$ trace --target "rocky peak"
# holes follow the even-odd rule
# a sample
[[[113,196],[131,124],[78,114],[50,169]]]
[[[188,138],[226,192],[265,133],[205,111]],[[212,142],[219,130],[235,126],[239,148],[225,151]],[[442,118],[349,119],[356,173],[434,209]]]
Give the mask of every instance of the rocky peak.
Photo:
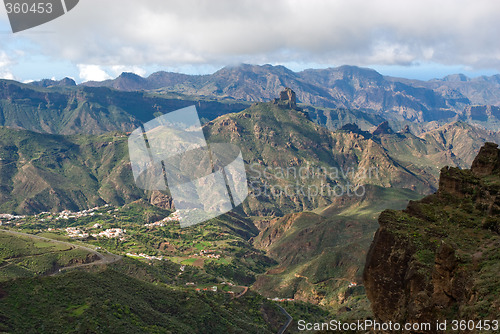
[[[367,138],[371,137],[371,134],[368,132],[361,130],[357,124],[353,123],[348,123],[344,125],[338,130],[345,131],[347,131],[353,133],[359,134]]]
[[[339,129],[342,130],[348,131],[352,132],[359,133],[361,130],[357,124],[353,123],[348,123],[344,125]]]
[[[438,193],[439,195],[450,194],[457,198],[471,197],[473,189],[477,189],[480,185],[478,178],[491,175],[500,175],[500,151],[497,144],[489,142],[486,142],[481,148],[473,162],[470,170],[462,170],[458,168],[450,167],[446,166],[441,170]]]
[[[66,77],[60,80],[44,79],[39,81],[35,81],[30,83],[29,84],[33,86],[44,87],[48,88],[49,87],[67,87],[76,86],[76,84],[74,80],[70,78]]]
[[[286,89],[280,92],[280,97],[274,100],[274,103],[276,103],[280,105],[284,105],[292,109],[297,109],[296,100],[296,94],[292,89],[287,87]]]
[[[373,131],[373,135],[377,135],[390,134],[394,133],[392,129],[390,127],[388,121],[385,121],[378,125],[378,127]]]
[[[466,75],[459,73],[461,74],[453,74],[445,76],[442,80],[444,81],[453,82],[463,82],[470,81],[470,77],[469,79]]]
[[[480,150],[478,154],[474,160],[471,167],[471,171],[475,174],[479,176],[483,176],[495,174],[500,174],[500,149],[498,149],[498,144],[486,142]]]
[[[411,130],[409,126],[410,125],[405,125],[405,126],[401,131],[402,134],[412,134]]]

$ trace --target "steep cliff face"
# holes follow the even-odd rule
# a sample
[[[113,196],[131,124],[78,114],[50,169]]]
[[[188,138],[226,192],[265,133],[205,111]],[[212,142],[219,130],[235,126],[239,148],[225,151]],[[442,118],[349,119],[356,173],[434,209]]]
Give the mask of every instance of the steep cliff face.
[[[364,283],[375,315],[380,321],[405,322],[428,322],[435,324],[436,320],[451,320],[456,319],[473,320],[500,319],[500,151],[497,144],[485,143],[469,170],[446,167],[442,169],[438,192],[419,201],[411,202],[404,211],[385,210],[379,217],[379,227],[368,254],[364,274]],[[439,332],[434,327],[432,332]]]

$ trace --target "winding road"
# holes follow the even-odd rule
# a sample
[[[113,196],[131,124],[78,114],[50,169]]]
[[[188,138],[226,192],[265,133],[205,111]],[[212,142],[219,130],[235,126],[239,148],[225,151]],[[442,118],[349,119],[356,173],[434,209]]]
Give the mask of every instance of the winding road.
[[[293,319],[291,315],[282,307],[279,304],[278,306],[283,314],[287,317],[287,321],[280,329],[277,333],[278,334],[283,334],[290,325],[292,323]]]
[[[20,232],[10,230],[0,229],[0,232],[4,232],[9,234],[28,237],[65,245],[71,247],[78,248],[86,251],[97,256],[100,259],[98,260],[87,263],[74,265],[74,266],[63,267],[56,272],[51,275],[55,275],[67,270],[86,266],[110,264],[120,260],[122,256],[110,253],[106,251],[104,254],[96,251],[96,250],[88,247],[75,244],[69,242],[61,241],[31,234]]]

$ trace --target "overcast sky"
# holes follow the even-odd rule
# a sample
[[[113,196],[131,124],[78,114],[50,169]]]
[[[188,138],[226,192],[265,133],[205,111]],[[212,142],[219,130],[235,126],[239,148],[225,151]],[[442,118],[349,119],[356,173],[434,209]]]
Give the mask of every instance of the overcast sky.
[[[461,72],[471,76],[500,73],[500,1],[496,0],[411,0],[205,0],[80,0],[79,4],[65,15],[44,25],[15,34],[11,32],[4,7],[0,13],[0,77],[23,81],[70,76],[78,82],[90,80],[102,80],[117,76],[124,70],[146,76],[157,70],[166,70],[189,73],[210,73],[224,66],[241,63],[262,64],[281,64],[297,70],[340,66],[346,64],[375,68],[383,74],[425,79]]]

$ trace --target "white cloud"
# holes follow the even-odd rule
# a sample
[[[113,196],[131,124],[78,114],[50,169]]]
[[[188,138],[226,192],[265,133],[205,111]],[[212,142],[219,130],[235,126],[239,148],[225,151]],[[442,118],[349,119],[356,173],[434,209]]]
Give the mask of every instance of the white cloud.
[[[89,81],[101,81],[114,78],[124,72],[129,72],[134,73],[141,76],[145,76],[147,72],[142,68],[138,66],[116,65],[110,66],[90,64],[78,64],[79,76],[82,82]]]
[[[16,78],[15,77],[10,69],[13,64],[14,66],[14,61],[8,56],[6,52],[2,51],[1,53],[0,51],[0,79],[6,79],[13,80]]]
[[[112,77],[98,65],[84,64],[78,64],[77,66],[79,70],[79,77],[84,81],[101,81],[109,79],[113,78]]]
[[[16,80],[14,75],[11,71],[2,69],[0,67],[0,79]]]
[[[22,35],[41,48],[42,52],[58,59],[62,58],[78,64],[94,64],[107,67],[83,67],[82,78],[107,78],[110,74],[114,75],[123,69],[141,74],[145,66],[153,64],[169,67],[187,65],[223,65],[241,62],[258,63],[311,62],[330,65],[347,63],[357,65],[386,64],[414,64],[422,61],[450,65],[458,64],[474,67],[500,67],[500,44],[496,35],[500,28],[500,2],[488,0],[443,0],[438,3],[431,0],[406,0],[402,1],[384,0],[275,0],[271,1],[231,0],[150,0],[146,1],[128,0],[85,0],[66,15],[37,29],[54,32],[42,38],[36,33]]]
[[[115,77],[121,74],[121,73],[126,72],[134,73],[140,76],[145,76],[147,72],[142,68],[138,66],[115,65],[114,65],[110,69],[112,73]]]

